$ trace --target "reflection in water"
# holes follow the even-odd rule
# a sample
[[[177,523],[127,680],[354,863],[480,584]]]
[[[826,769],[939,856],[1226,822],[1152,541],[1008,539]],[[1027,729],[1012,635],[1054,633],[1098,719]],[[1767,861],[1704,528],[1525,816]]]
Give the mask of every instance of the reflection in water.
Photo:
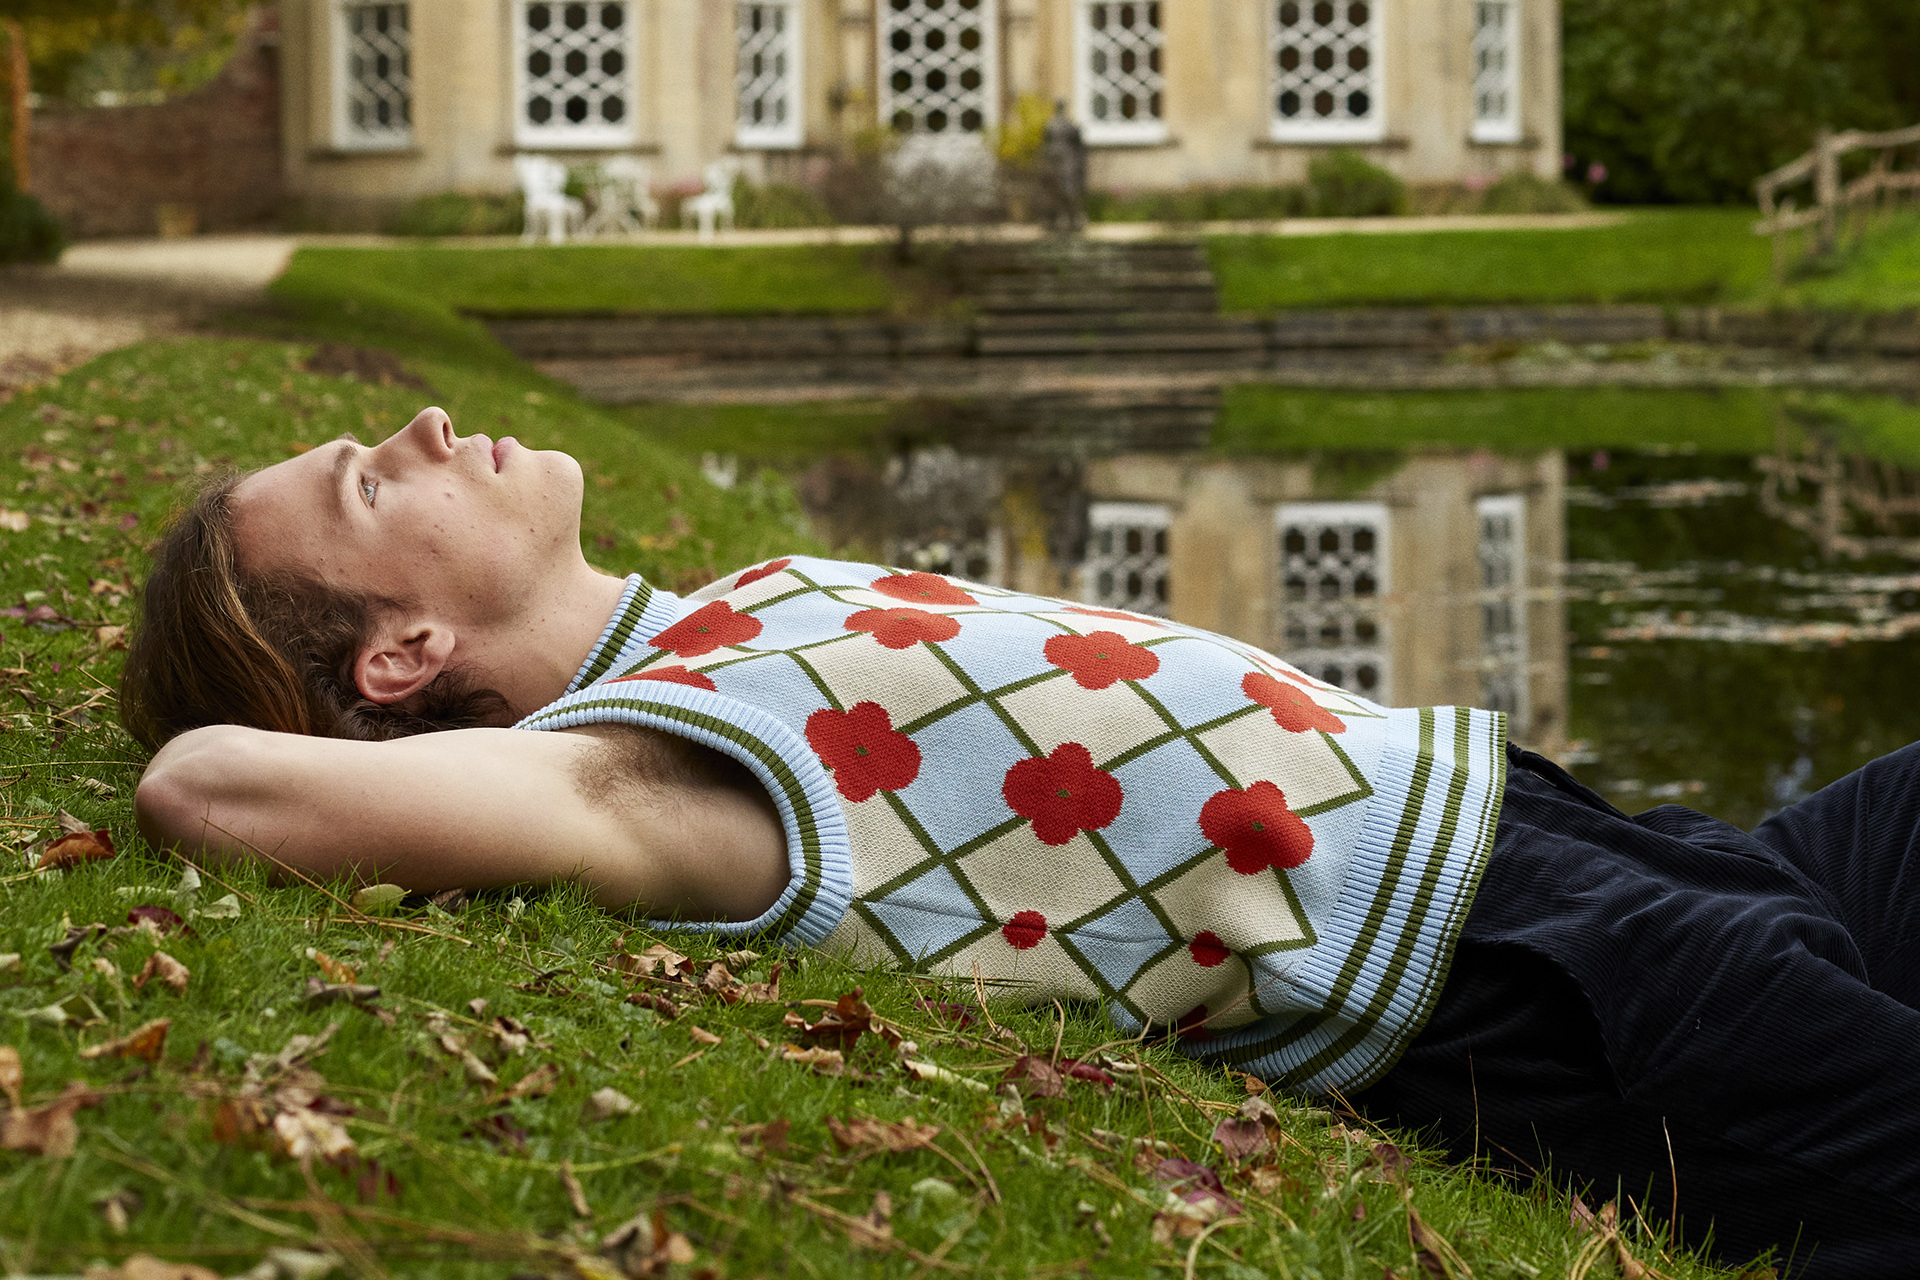
[[[951,407],[910,417],[877,450],[820,456],[795,468],[799,492],[819,532],[846,552],[1022,589],[1176,618],[1260,644],[1314,674],[1392,704],[1472,703],[1509,712],[1514,740],[1559,757],[1624,809],[1675,800],[1746,825],[1918,735],[1920,705],[1920,474],[1784,435],[1772,455],[1492,453],[1441,449],[1402,453],[1225,455],[1207,450],[1199,406],[1105,412],[1066,423],[995,409],[973,417]]]

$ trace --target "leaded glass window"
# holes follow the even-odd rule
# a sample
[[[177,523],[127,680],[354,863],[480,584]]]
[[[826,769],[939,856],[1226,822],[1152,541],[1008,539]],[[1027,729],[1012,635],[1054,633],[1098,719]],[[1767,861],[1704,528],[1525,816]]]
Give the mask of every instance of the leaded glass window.
[[[1476,502],[1480,580],[1479,603],[1482,645],[1480,706],[1513,716],[1516,726],[1525,726],[1528,708],[1529,664],[1526,600],[1525,503],[1523,494],[1480,497]]]
[[[632,9],[627,0],[605,0],[556,3],[546,0],[516,0],[517,109],[516,136],[521,145],[556,146],[616,146],[632,141],[636,91]]]
[[[1391,697],[1390,648],[1381,606],[1389,585],[1390,556],[1387,507],[1376,502],[1288,503],[1276,508],[1279,656],[1297,669],[1382,703]]]
[[[901,132],[978,133],[995,124],[993,0],[884,0],[879,9],[879,114],[882,122]]]
[[[1169,529],[1172,511],[1166,504],[1138,502],[1093,502],[1089,508],[1089,544],[1082,570],[1082,595],[1090,604],[1154,615],[1166,615],[1169,607]]]
[[[1380,63],[1380,6],[1377,0],[1278,0],[1271,5],[1271,133],[1276,140],[1318,141],[1371,140],[1383,136]]]
[[[409,10],[408,3],[361,3],[350,0],[339,5],[336,48],[339,64],[337,135],[341,145],[368,148],[408,145],[412,139]]]
[[[1520,139],[1518,91],[1518,0],[1475,0],[1475,26],[1472,45],[1473,88],[1473,140],[1485,142],[1512,142]]]
[[[737,144],[744,147],[797,147],[802,141],[800,109],[801,50],[799,5],[792,0],[740,0],[736,5],[736,62]]]
[[[1159,141],[1167,135],[1163,117],[1163,38],[1159,0],[1082,0],[1078,6],[1076,103],[1085,138],[1089,143]]]

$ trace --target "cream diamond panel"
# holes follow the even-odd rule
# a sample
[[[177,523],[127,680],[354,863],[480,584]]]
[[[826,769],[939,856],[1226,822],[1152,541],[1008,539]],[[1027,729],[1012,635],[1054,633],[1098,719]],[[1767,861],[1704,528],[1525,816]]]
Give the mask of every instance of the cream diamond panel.
[[[343,143],[362,146],[403,145],[411,141],[411,98],[409,6],[405,3],[347,3],[340,7],[342,64],[341,129]]]
[[[518,29],[520,93],[517,131],[521,142],[533,145],[617,145],[631,140],[635,89],[630,5],[624,0],[602,0],[596,3],[553,3],[539,0],[521,4]]]
[[[736,5],[736,90],[738,111],[736,141],[743,147],[794,147],[802,142],[799,106],[800,62],[799,16],[797,6],[789,0],[754,0]]]
[[[1379,17],[1377,0],[1278,0],[1273,9],[1271,67],[1274,75],[1270,100],[1273,137],[1284,140],[1365,140],[1381,136],[1383,119],[1379,97]]]
[[[1519,141],[1517,80],[1518,0],[1475,0],[1475,30],[1472,44],[1474,121],[1471,134],[1476,141],[1496,142]]]
[[[1084,0],[1080,10],[1080,100],[1078,113],[1088,142],[1157,141],[1165,136],[1162,97],[1164,84],[1161,3],[1135,0]]]
[[[994,123],[993,40],[996,18],[992,0],[885,0],[879,11],[880,120],[901,132],[978,133]]]

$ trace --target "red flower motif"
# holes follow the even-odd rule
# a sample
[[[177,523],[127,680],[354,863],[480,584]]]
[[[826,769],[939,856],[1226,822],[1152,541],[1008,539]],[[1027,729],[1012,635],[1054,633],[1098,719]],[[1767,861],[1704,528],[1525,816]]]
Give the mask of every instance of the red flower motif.
[[[847,799],[860,803],[880,791],[894,791],[906,787],[917,777],[921,763],[921,750],[911,738],[893,728],[889,713],[875,702],[863,701],[844,712],[826,708],[813,712],[804,727],[808,742],[833,773],[838,790]]]
[[[738,577],[733,589],[737,590],[758,581],[782,572],[791,564],[791,558],[783,557],[762,566],[744,571]]]
[[[1125,612],[1070,604],[1064,611],[1085,615],[1105,618],[1120,621],[1142,623],[1157,626],[1165,625],[1155,619]]]
[[[1047,758],[1029,757],[1010,767],[1003,782],[1003,797],[1013,812],[1031,821],[1036,835],[1047,845],[1062,845],[1081,831],[1104,828],[1116,818],[1123,804],[1123,791],[1117,778],[1093,765],[1090,751],[1080,743],[1062,743]]]
[[[716,691],[716,685],[707,675],[678,665],[668,665],[618,677],[605,682],[609,684],[632,681],[659,681],[685,685],[709,691]]]
[[[919,609],[899,607],[888,609],[870,609],[854,613],[842,624],[849,632],[870,632],[883,647],[901,651],[921,641],[946,641],[959,634],[961,627],[959,622],[950,616],[932,613]]]
[[[1175,1026],[1175,1036],[1184,1041],[1205,1041],[1212,1038],[1212,1034],[1205,1025],[1210,1012],[1204,1003],[1196,1006],[1178,1019]]]
[[[756,617],[736,612],[726,601],[714,601],[661,631],[651,643],[658,648],[670,651],[683,658],[700,657],[725,646],[742,643],[759,636],[764,626]]]
[[[1006,941],[1016,950],[1026,950],[1037,946],[1047,935],[1047,925],[1043,913],[1027,910],[1016,913],[1004,924],[1001,931]]]
[[[1104,690],[1119,681],[1142,679],[1159,670],[1160,660],[1150,649],[1127,641],[1116,632],[1096,631],[1085,635],[1059,635],[1049,638],[1044,645],[1044,654],[1049,662],[1071,673],[1076,683],[1089,690]]]
[[[1331,712],[1317,704],[1306,691],[1294,685],[1282,682],[1271,675],[1257,672],[1247,674],[1242,681],[1243,693],[1253,701],[1269,708],[1276,723],[1285,730],[1299,732],[1316,729],[1335,734],[1344,732],[1344,722]]]
[[[977,605],[977,600],[941,575],[924,572],[913,572],[901,575],[885,575],[872,582],[871,588],[879,593],[914,604]]]
[[[1261,780],[1244,790],[1228,789],[1216,793],[1204,803],[1198,821],[1207,840],[1225,851],[1228,864],[1238,874],[1253,875],[1270,867],[1293,868],[1305,863],[1313,849],[1313,836],[1305,822],[1286,805],[1282,791],[1270,781]]]
[[[1200,966],[1209,968],[1216,967],[1230,957],[1231,951],[1213,931],[1202,931],[1190,941],[1189,950],[1194,961]]]

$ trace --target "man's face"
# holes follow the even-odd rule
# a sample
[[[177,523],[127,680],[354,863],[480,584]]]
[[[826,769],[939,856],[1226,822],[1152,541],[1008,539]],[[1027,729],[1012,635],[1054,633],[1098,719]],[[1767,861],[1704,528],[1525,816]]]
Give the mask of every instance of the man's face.
[[[235,527],[244,572],[298,571],[334,586],[412,604],[456,623],[485,623],[513,615],[542,576],[577,556],[582,475],[578,462],[562,452],[527,450],[508,437],[496,443],[483,434],[457,437],[445,412],[428,407],[391,438],[372,448],[343,439],[247,476],[234,490]]]

